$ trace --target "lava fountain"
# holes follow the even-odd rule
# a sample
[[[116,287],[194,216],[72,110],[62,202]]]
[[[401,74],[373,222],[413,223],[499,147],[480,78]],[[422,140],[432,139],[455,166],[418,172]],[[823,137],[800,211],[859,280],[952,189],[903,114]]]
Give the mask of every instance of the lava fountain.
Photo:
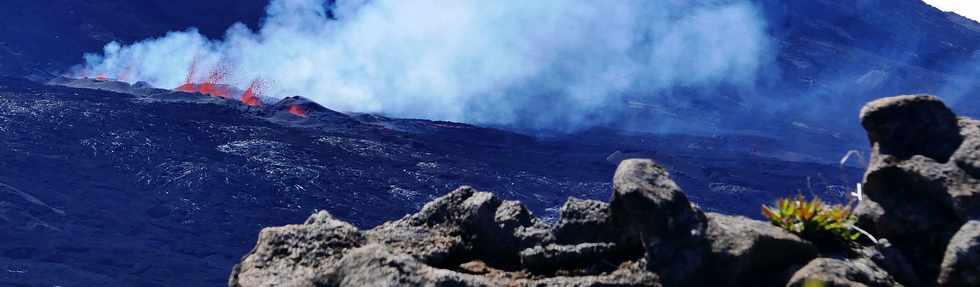
[[[246,105],[256,107],[263,105],[259,97],[264,87],[264,82],[259,79],[253,79],[240,98],[240,101]]]

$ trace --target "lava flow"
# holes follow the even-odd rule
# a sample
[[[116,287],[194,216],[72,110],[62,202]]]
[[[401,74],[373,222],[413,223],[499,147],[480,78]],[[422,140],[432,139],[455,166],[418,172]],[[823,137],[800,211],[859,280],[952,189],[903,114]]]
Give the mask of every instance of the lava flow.
[[[288,110],[288,112],[294,115],[301,117],[306,117],[306,112],[303,108],[298,105],[291,105]]]

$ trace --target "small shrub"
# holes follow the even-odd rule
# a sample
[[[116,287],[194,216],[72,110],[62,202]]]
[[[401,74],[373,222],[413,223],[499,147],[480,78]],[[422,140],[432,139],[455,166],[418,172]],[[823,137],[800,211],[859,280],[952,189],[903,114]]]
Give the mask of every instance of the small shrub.
[[[862,235],[853,225],[856,220],[848,206],[840,205],[827,205],[817,198],[807,200],[800,195],[793,199],[786,198],[780,199],[775,207],[763,205],[762,212],[773,224],[816,243],[832,242],[841,243],[848,243],[856,241]]]

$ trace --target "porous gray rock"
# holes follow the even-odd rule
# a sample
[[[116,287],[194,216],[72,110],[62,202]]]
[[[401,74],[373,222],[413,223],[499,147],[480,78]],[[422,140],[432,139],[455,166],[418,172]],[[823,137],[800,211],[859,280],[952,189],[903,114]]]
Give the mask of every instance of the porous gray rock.
[[[540,221],[526,207],[515,201],[502,201],[490,193],[477,191],[469,187],[462,187],[427,204],[418,212],[363,232],[322,212],[311,216],[305,224],[265,229],[261,234],[255,249],[245,257],[229,279],[231,286],[659,286],[659,277],[645,269],[639,257],[629,261],[615,252],[616,243],[578,243],[570,245],[554,245],[552,227]]]
[[[242,259],[241,263],[235,266],[229,280],[229,286],[313,286],[313,279],[320,274],[330,273],[332,268],[337,267],[336,262],[350,249],[355,248],[365,243],[365,238],[357,228],[345,222],[335,219],[325,211],[320,211],[309,218],[304,224],[265,228],[260,232],[258,242],[251,252]]]
[[[500,286],[483,277],[436,268],[424,264],[413,257],[403,254],[393,253],[382,245],[372,244],[352,250],[338,262],[336,271],[328,274],[323,274],[315,280],[318,286],[357,287],[415,286]]]
[[[609,206],[607,203],[594,200],[584,200],[570,197],[562,207],[559,212],[559,219],[555,226],[553,231],[556,241],[563,244],[586,242],[616,242],[620,240],[621,231],[616,229],[611,222]]]
[[[545,233],[529,230],[538,222],[525,207],[515,202],[504,202],[490,193],[477,191],[470,187],[464,186],[425,205],[419,212],[396,221],[386,223],[368,232],[369,238],[373,241],[382,243],[403,253],[411,255],[422,262],[436,266],[446,266],[461,263],[456,261],[469,257],[485,257],[490,263],[499,265],[516,264],[519,260],[517,254],[528,237],[533,238]]]
[[[941,268],[940,274],[937,280],[938,286],[958,287],[963,286],[980,286],[980,220],[972,220],[963,225],[950,241],[945,253]]]
[[[799,287],[807,286],[808,281],[815,281],[823,284],[816,286],[833,287],[888,287],[903,286],[897,282],[884,270],[871,261],[865,258],[851,259],[823,258],[819,258],[812,261],[795,273],[791,278],[786,286]]]
[[[856,250],[856,256],[869,259],[886,271],[897,281],[907,286],[921,286],[925,285],[919,278],[910,262],[896,246],[892,245],[888,239],[881,238],[872,246],[867,246]]]
[[[693,207],[681,189],[669,176],[667,170],[648,159],[630,159],[622,162],[617,169],[613,181],[614,190],[610,202],[610,211],[612,219],[616,225],[624,227],[629,235],[645,237],[657,237],[689,234],[704,229],[704,214]]]
[[[703,237],[706,220],[704,214],[690,203],[681,189],[669,176],[668,172],[662,167],[647,159],[631,159],[621,162],[614,175],[613,184],[614,189],[610,202],[610,212],[612,223],[623,231],[619,244],[624,246],[639,245],[644,249],[648,270],[657,273],[667,285],[681,284],[696,285],[705,277],[695,275],[703,269],[705,253],[709,250]]]
[[[778,274],[782,274],[791,266],[801,266],[817,256],[818,251],[812,244],[785,230],[769,223],[738,216],[730,216],[714,213],[707,213],[708,222],[706,235],[711,248],[708,260],[709,270],[715,270],[711,277],[719,283],[730,282],[736,282],[745,286],[765,286],[784,283],[788,278],[779,278]],[[769,276],[758,276],[758,274],[774,274]]]
[[[611,243],[581,243],[576,245],[558,245],[552,244],[545,246],[538,246],[526,249],[520,252],[521,261],[523,266],[527,266],[531,270],[548,273],[563,269],[568,270],[572,270],[584,268],[601,269],[609,269],[607,268],[596,268],[596,266],[603,267],[602,262],[605,258],[614,257],[610,254],[614,253],[615,244]],[[595,273],[590,270],[583,273]]]
[[[953,157],[959,167],[967,171],[973,178],[980,178],[980,121],[961,117],[960,122],[961,134],[964,138],[964,141]]]
[[[868,133],[872,148],[869,166],[864,177],[863,189],[866,196],[855,211],[861,225],[880,237],[889,238],[907,258],[917,258],[912,262],[920,279],[927,281],[934,281],[948,241],[964,221],[980,215],[980,181],[971,170],[976,161],[979,137],[976,121],[957,117],[938,98],[922,95],[886,98],[869,103],[862,109],[861,121]]]

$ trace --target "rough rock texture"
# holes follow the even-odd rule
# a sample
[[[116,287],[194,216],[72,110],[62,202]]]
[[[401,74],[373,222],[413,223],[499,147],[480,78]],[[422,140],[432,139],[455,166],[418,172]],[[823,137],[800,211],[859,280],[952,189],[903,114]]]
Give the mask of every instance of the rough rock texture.
[[[309,218],[304,224],[267,228],[260,233],[258,243],[252,251],[235,267],[229,283],[230,286],[314,286],[311,281],[320,274],[329,273],[331,269],[337,267],[336,263],[349,249],[358,247],[365,242],[364,236],[353,226],[345,222],[334,219],[325,211],[320,211]]]
[[[861,118],[872,145],[872,153],[863,186],[867,198],[858,206],[859,225],[867,227],[873,234],[890,239],[908,258],[916,258],[912,262],[920,279],[931,282],[937,275],[947,243],[962,223],[980,214],[980,184],[975,169],[980,153],[980,136],[976,121],[957,117],[936,97],[919,95],[887,98],[869,103],[862,109]]]
[[[230,286],[621,286],[698,285],[731,282],[742,284],[783,283],[788,277],[787,266],[801,266],[817,254],[811,244],[767,223],[746,218],[712,214],[706,215],[688,202],[680,188],[669,178],[664,170],[649,160],[629,160],[623,162],[616,176],[612,204],[571,198],[562,208],[558,222],[553,227],[543,223],[518,202],[500,200],[492,194],[462,187],[427,204],[418,212],[363,232],[322,212],[315,215],[304,225],[269,228],[262,231],[256,247],[232,273]],[[781,276],[758,277],[764,272],[776,272]],[[720,276],[702,276],[702,271]]]
[[[703,213],[693,207],[681,189],[669,176],[666,170],[656,164],[652,160],[640,159],[630,159],[622,162],[617,169],[613,179],[614,190],[610,203],[612,219],[616,225],[626,227],[627,235],[643,237],[688,236],[703,230],[705,219]]]
[[[560,210],[560,217],[554,225],[543,223],[519,202],[501,200],[492,194],[464,186],[425,205],[420,211],[363,232],[320,211],[304,224],[263,229],[255,247],[234,270],[229,285],[233,286],[803,286],[814,280],[833,286],[977,286],[980,281],[980,202],[980,179],[980,122],[956,116],[937,99],[930,96],[902,96],[871,102],[862,111],[862,122],[868,132],[873,152],[863,185],[865,196],[857,207],[858,223],[879,238],[875,244],[815,248],[810,242],[768,223],[742,217],[703,212],[689,202],[683,191],[669,176],[666,170],[649,159],[622,160],[614,176],[610,203],[570,198]]]
[[[941,271],[938,280],[938,286],[980,286],[980,221],[973,220],[962,226],[962,227],[951,240],[947,248],[941,267]]]
[[[711,266],[708,270],[718,270],[713,275],[719,282],[741,282],[748,285],[763,286],[777,284],[786,280],[778,275],[788,270],[789,266],[798,266],[806,263],[817,256],[817,250],[813,245],[782,229],[768,223],[741,217],[727,216],[709,212],[706,236],[711,247],[711,255],[709,259]],[[758,276],[758,274],[775,274],[770,276]]]
[[[787,285],[795,287],[807,286],[805,283],[809,280],[823,282],[825,287],[857,287],[861,286],[882,287],[903,286],[897,282],[885,271],[870,260],[863,258],[852,260],[829,258],[819,258],[812,261],[794,274]]]
[[[671,285],[683,283],[692,284],[705,278],[696,276],[703,266],[708,247],[703,237],[706,221],[705,215],[691,204],[679,186],[672,180],[664,168],[647,159],[631,159],[620,162],[613,179],[613,192],[610,202],[610,213],[613,224],[624,230],[619,244],[630,246],[638,243],[644,248],[648,270],[661,275],[666,283]]]
[[[419,212],[362,232],[350,225],[331,218],[324,212],[316,214],[304,225],[269,228],[262,231],[256,247],[233,272],[229,286],[659,286],[659,276],[646,270],[641,256],[625,257],[616,242],[572,242],[568,244],[556,244],[554,238],[555,229],[541,222],[518,202],[501,200],[492,194],[462,187],[427,204]],[[571,207],[559,221],[569,224],[583,224],[597,229],[583,232],[596,232],[614,229],[607,220],[591,221],[593,215],[583,216],[590,208],[573,211]],[[613,236],[605,234],[582,237],[581,240]],[[589,202],[585,206],[605,206]],[[608,210],[600,207],[595,210]]]
[[[573,242],[616,242],[620,240],[621,230],[616,230],[611,221],[609,207],[608,203],[592,200],[583,200],[572,197],[570,197],[559,211],[560,218],[554,228],[554,235],[557,242],[567,244]]]

